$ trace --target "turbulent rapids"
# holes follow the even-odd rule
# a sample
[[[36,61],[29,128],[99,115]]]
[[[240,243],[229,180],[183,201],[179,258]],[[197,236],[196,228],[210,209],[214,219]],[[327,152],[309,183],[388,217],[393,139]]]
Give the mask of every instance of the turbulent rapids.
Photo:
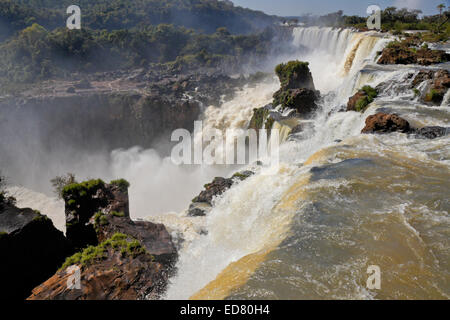
[[[181,253],[177,276],[173,279],[166,298],[219,299],[227,298],[248,299],[320,299],[448,298],[450,293],[448,248],[449,206],[447,198],[450,185],[449,162],[449,139],[444,137],[430,142],[397,134],[373,136],[360,134],[366,117],[381,108],[389,108],[414,123],[449,126],[449,110],[420,106],[407,88],[408,83],[398,81],[417,71],[412,68],[387,68],[376,65],[377,54],[389,40],[374,33],[355,33],[349,30],[336,30],[324,28],[294,29],[294,41],[300,51],[294,58],[309,62],[317,88],[325,95],[321,110],[298,139],[291,138],[283,143],[281,150],[281,164],[270,173],[262,172],[233,187],[216,201],[213,209],[204,223],[208,234],[194,239]],[[247,89],[218,110],[214,106],[206,109],[206,115],[214,113],[214,125],[225,122],[232,126],[245,127],[247,122],[235,120],[255,107],[239,100],[250,93],[260,96],[259,107],[268,102],[275,87],[262,84],[255,89]],[[383,81],[391,81],[391,91],[381,96],[362,114],[354,112],[336,112],[357,89],[367,84],[374,86]],[[381,290],[370,291],[366,287],[368,265],[378,265],[383,273]]]
[[[383,135],[364,135],[360,133],[366,118],[380,110],[395,112],[416,126],[450,126],[449,99],[448,93],[440,108],[421,105],[410,88],[410,81],[420,70],[414,66],[384,66],[376,64],[380,52],[391,39],[375,32],[359,33],[349,29],[312,28],[294,28],[294,44],[298,49],[295,55],[282,58],[308,61],[316,86],[323,98],[318,112],[312,119],[304,120],[304,131],[290,135],[292,125],[281,121],[273,126],[281,131],[280,165],[269,168],[249,166],[256,174],[235,185],[214,200],[213,207],[206,217],[188,218],[184,212],[193,196],[215,176],[230,176],[237,168],[217,167],[198,167],[189,171],[175,166],[152,150],[131,149],[114,151],[111,158],[110,177],[125,177],[130,183],[131,216],[164,223],[179,242],[180,252],[176,274],[172,277],[164,299],[443,299],[450,299],[450,234],[448,191],[450,187],[450,136],[446,136],[432,140],[424,140],[398,133]],[[236,92],[235,97],[219,106],[208,106],[202,114],[204,128],[244,129],[248,126],[253,110],[269,103],[280,84],[275,77]],[[363,112],[341,112],[349,97],[364,85],[376,86],[382,82],[387,84],[375,101]],[[381,269],[381,290],[370,290],[366,287],[367,267],[375,264]],[[20,202],[23,191],[14,188],[14,194]],[[154,201],[153,214],[149,218],[148,203]],[[173,203],[172,193],[178,194],[178,202]],[[55,207],[61,204],[50,202],[44,205]],[[151,172],[153,176],[147,176],[142,172]]]

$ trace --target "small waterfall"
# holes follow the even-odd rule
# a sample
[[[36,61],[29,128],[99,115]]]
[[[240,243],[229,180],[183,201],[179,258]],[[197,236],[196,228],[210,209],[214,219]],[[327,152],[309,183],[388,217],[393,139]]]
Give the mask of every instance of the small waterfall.
[[[6,189],[8,195],[12,196],[17,199],[16,205],[20,208],[29,208],[40,211],[43,214],[48,216],[52,221],[55,227],[61,231],[65,232],[66,229],[65,224],[65,207],[63,201],[54,197],[50,197],[44,194],[37,192],[31,190],[23,187],[11,186]]]

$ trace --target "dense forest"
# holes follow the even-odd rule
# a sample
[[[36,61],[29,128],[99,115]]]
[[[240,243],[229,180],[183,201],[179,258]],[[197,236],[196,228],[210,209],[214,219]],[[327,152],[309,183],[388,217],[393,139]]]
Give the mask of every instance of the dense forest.
[[[251,63],[268,54],[276,33],[273,28],[278,18],[260,12],[233,6],[225,2],[213,0],[140,0],[135,1],[117,0],[81,0],[77,2],[82,11],[82,30],[68,30],[65,26],[67,17],[66,10],[73,1],[67,0],[0,0],[0,83],[3,89],[15,83],[27,83],[56,77],[63,77],[74,72],[96,72],[132,68],[149,67],[153,63],[177,70],[194,68],[199,66],[216,67],[233,64]]]
[[[66,10],[73,0],[0,0],[0,85],[3,92],[16,85],[58,77],[65,77],[75,72],[90,73],[157,66],[176,71],[193,70],[203,67],[227,69],[231,65],[252,64],[281,49],[284,45],[279,38],[284,36],[277,22],[282,22],[281,18],[267,15],[262,12],[237,7],[225,1],[207,0],[77,0],[82,12],[82,30],[68,30],[65,25],[68,16]],[[449,12],[444,9],[435,16],[420,16],[420,11],[390,7],[382,10],[382,30],[400,34],[405,30],[430,30],[428,38],[433,41],[448,40],[450,33]],[[301,21],[308,25],[365,28],[367,17],[347,16],[339,11],[318,17],[303,17]]]
[[[422,16],[422,10],[411,10],[404,8],[388,7],[381,11],[381,29],[385,32],[390,31],[395,34],[399,34],[406,30],[428,30],[435,35],[434,41],[445,41],[449,39],[450,35],[450,22],[449,24],[450,11],[445,10],[445,5],[436,8],[436,15],[426,16]],[[300,19],[308,26],[314,25],[318,25],[334,27],[353,27],[363,29],[367,28],[367,17],[355,16],[348,16],[343,14],[343,11],[340,11],[317,17],[305,16]]]
[[[109,31],[120,29],[142,28],[150,25],[171,24],[193,29],[199,32],[214,33],[218,27],[225,27],[233,34],[247,34],[255,32],[273,24],[278,18],[267,15],[262,12],[232,6],[226,2],[214,0],[135,0],[131,1],[123,0],[78,0],[76,3],[82,10],[83,27],[94,29],[105,29]],[[2,31],[4,37],[35,22],[50,30],[58,26],[64,26],[66,17],[66,10],[68,6],[74,4],[72,0],[0,0],[0,20],[5,24],[9,22],[14,26]]]

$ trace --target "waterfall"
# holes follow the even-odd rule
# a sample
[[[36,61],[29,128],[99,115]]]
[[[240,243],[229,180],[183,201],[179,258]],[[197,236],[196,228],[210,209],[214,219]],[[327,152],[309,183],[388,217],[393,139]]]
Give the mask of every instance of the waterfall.
[[[208,214],[205,225],[208,235],[195,239],[180,255],[178,274],[171,279],[172,283],[167,293],[166,299],[189,298],[224,298],[234,289],[242,285],[265,257],[284,240],[295,215],[298,201],[307,199],[308,193],[303,190],[309,180],[308,167],[299,168],[297,164],[307,160],[310,155],[331,143],[336,139],[355,134],[361,130],[362,116],[355,113],[350,117],[346,117],[342,114],[334,114],[330,120],[326,115],[336,103],[336,97],[330,98],[327,105],[322,106],[322,111],[312,123],[310,131],[306,132],[311,138],[299,143],[286,141],[292,126],[283,123],[275,122],[273,127],[280,130],[280,138],[284,143],[280,151],[282,163],[269,174],[263,174],[256,167],[257,173],[252,177],[232,188],[216,200],[213,210]],[[373,51],[377,48],[379,37],[362,35],[347,29],[315,28],[295,28],[294,33],[294,43],[299,49],[298,59],[309,62],[317,88],[326,93],[341,87],[350,87],[347,82],[354,83],[358,73],[354,69],[359,68],[374,57]],[[219,108],[211,107],[206,110],[204,118],[207,127],[239,127],[243,128],[247,125],[253,108],[262,106],[271,99],[271,95],[278,87],[279,83],[261,83],[250,92],[240,93],[232,100],[224,104]],[[352,55],[352,67],[343,76],[348,55]],[[258,97],[260,104],[242,103],[242,97],[252,101]],[[318,129],[326,134],[313,133]],[[237,268],[243,271],[236,273]]]

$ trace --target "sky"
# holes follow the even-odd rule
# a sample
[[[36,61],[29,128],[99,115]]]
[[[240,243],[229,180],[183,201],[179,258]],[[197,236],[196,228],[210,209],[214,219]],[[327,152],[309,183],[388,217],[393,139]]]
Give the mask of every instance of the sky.
[[[438,13],[437,6],[442,3],[450,7],[450,0],[232,0],[235,5],[263,11],[269,14],[274,14],[282,16],[300,16],[307,13],[316,14],[324,14],[343,10],[344,14],[365,16],[367,7],[374,4],[379,6],[383,9],[387,7],[394,6],[400,8],[420,9],[427,15]]]

